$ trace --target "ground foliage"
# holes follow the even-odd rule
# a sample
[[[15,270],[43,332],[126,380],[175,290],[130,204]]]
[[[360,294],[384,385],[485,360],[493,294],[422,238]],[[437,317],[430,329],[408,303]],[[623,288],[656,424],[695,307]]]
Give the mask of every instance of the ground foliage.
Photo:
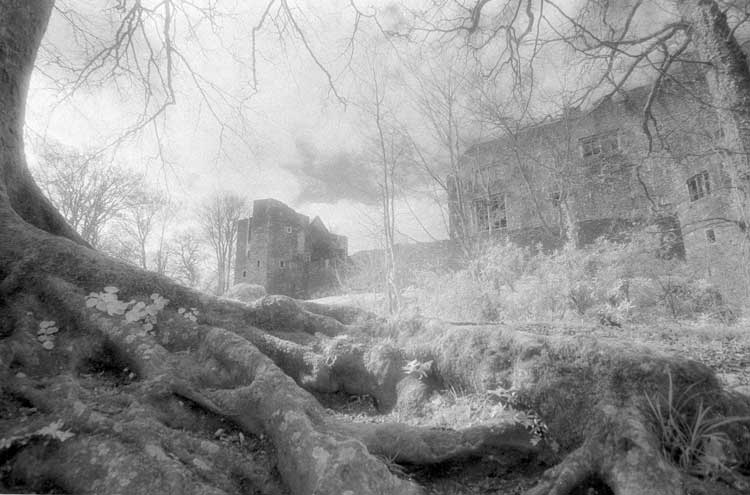
[[[71,468],[66,459],[97,467],[89,471],[76,470],[96,490],[113,486],[101,455],[114,456],[121,465],[117,472],[119,493],[131,493],[148,487],[174,491],[196,483],[214,493],[334,493],[289,481],[291,474],[277,467],[294,452],[257,408],[251,412],[237,412],[217,384],[228,379],[237,384],[244,357],[235,354],[244,342],[258,347],[312,396],[303,400],[320,434],[356,438],[393,477],[429,493],[541,493],[539,486],[555,486],[558,475],[547,471],[571,455],[592,432],[571,427],[569,410],[577,410],[574,418],[597,417],[618,373],[635,373],[620,393],[637,400],[663,389],[673,372],[680,380],[690,379],[710,395],[718,392],[720,385],[708,368],[652,351],[655,346],[701,359],[727,376],[734,370],[734,385],[747,383],[743,353],[750,343],[742,333],[724,326],[723,332],[673,324],[662,327],[580,325],[539,323],[452,326],[435,320],[387,320],[350,308],[269,296],[249,305],[198,297],[187,310],[178,293],[169,298],[153,293],[141,300],[114,297],[121,289],[112,287],[71,298],[48,288],[43,299],[23,298],[29,311],[7,320],[0,347],[3,356],[1,481],[5,490],[66,493],[80,490],[60,469]],[[748,467],[736,458],[731,471],[686,478],[700,487],[740,494]],[[216,336],[205,315],[217,322],[222,314],[244,315],[229,341],[207,347],[205,334]],[[558,493],[610,493],[598,469],[588,465],[575,484]],[[173,353],[199,357],[205,371],[185,366],[177,377],[164,368],[164,363],[176,362]],[[593,395],[558,377],[583,372],[586,382],[600,391]],[[713,408],[744,408],[747,403],[713,395]],[[42,347],[39,330],[56,327],[54,349]],[[58,304],[76,300],[78,317],[61,318]],[[154,465],[175,468],[162,485],[155,485]],[[601,359],[601,352],[621,352],[626,341],[628,359]],[[575,403],[549,394],[563,386]],[[149,485],[130,483],[146,471]],[[372,493],[401,493],[395,485]],[[264,389],[271,404],[278,391]],[[344,476],[345,482],[355,487],[358,479]],[[729,353],[735,353],[736,361],[727,367]],[[636,364],[647,366],[645,372],[630,368]],[[652,349],[630,349],[643,343]]]

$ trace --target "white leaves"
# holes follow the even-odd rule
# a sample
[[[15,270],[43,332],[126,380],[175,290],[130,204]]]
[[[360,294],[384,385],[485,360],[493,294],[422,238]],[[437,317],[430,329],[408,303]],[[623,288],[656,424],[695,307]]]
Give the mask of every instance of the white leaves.
[[[406,374],[413,374],[417,375],[418,379],[422,380],[428,377],[432,372],[433,361],[431,360],[423,363],[416,359],[415,359],[405,364],[402,369]]]
[[[54,347],[55,335],[59,330],[54,320],[44,320],[39,323],[39,327],[37,331],[37,339],[45,350],[52,350]]]
[[[58,420],[40,429],[35,432],[36,435],[49,437],[60,441],[64,441],[74,436],[74,433],[66,430],[62,430],[63,420]]]
[[[110,316],[123,315],[126,322],[131,323],[141,322],[143,330],[147,332],[151,332],[156,324],[158,314],[168,304],[169,300],[156,293],[150,295],[150,303],[143,302],[132,299],[128,302],[118,300],[118,295],[119,289],[114,286],[107,286],[99,293],[93,292],[88,295],[85,303],[87,308],[96,308],[98,311],[105,312]]]
[[[124,314],[130,304],[118,300],[117,292],[120,290],[116,287],[112,286],[106,286],[103,292],[98,293],[92,291],[86,299],[86,308],[95,308],[99,311],[104,312],[111,316]]]
[[[198,308],[192,308],[188,309],[181,307],[178,310],[178,314],[183,316],[183,318],[195,323],[199,314]]]
[[[22,446],[28,444],[32,439],[41,437],[46,440],[54,440],[62,442],[76,435],[70,431],[61,429],[64,424],[62,420],[58,420],[35,431],[26,434],[4,438],[0,438],[0,452],[8,449],[14,446]]]

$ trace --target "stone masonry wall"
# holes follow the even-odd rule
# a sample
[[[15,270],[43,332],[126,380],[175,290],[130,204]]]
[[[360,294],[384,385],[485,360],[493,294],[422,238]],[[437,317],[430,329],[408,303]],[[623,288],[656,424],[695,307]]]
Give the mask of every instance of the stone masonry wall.
[[[300,214],[281,202],[273,199],[255,200],[253,206],[253,217],[238,222],[237,254],[235,268],[235,283],[245,282],[264,286],[268,294],[282,294],[297,298],[307,297],[312,293],[324,291],[336,282],[333,260],[346,256],[346,238],[329,233],[318,218],[311,223],[307,216]]]
[[[587,112],[568,111],[564,116],[473,147],[463,158],[463,173],[451,182],[458,185],[450,191],[452,235],[458,235],[459,216],[456,212],[459,196],[463,198],[464,211],[471,212],[465,222],[472,236],[502,238],[527,246],[541,244],[548,248],[560,245],[568,233],[574,234],[577,244],[588,244],[601,235],[610,236],[643,225],[662,227],[660,235],[679,245],[679,252],[705,269],[702,274],[733,292],[744,285],[736,280],[743,263],[742,256],[744,235],[738,227],[731,200],[732,188],[721,158],[722,136],[714,110],[702,102],[709,101],[701,73],[680,72],[680,83],[665,82],[652,107],[658,128],[651,127],[652,136],[651,151],[643,126],[643,110],[650,88],[637,88],[604,100]],[[484,224],[475,211],[474,202],[489,201],[500,193],[506,198],[504,228],[479,230]],[[709,183],[695,188],[696,180]]]

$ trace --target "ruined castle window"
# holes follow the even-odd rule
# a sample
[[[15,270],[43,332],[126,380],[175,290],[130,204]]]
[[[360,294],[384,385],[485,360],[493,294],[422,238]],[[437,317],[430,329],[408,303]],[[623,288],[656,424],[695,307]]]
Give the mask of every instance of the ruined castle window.
[[[478,199],[474,201],[474,206],[477,229],[478,231],[497,230],[507,227],[507,221],[504,194],[496,194],[486,198]]]
[[[247,271],[245,270],[243,270],[242,275],[243,278],[246,278],[247,274]]]
[[[716,242],[716,238],[715,233],[713,229],[708,229],[705,231],[707,242],[712,243]]]
[[[279,264],[280,268],[284,268],[285,267],[285,263],[282,259],[280,262],[279,260]]]
[[[256,266],[258,267],[256,268],[260,268],[261,264],[260,260],[258,260]]]
[[[286,232],[289,234],[293,233],[292,232],[292,227],[288,225],[287,227],[286,225]]]
[[[552,206],[556,208],[560,207],[560,206],[562,202],[562,193],[558,191],[557,191],[550,194],[550,200],[552,204]]]
[[[617,130],[583,138],[580,140],[582,156],[585,158],[594,156],[610,154],[619,150],[619,138]]]
[[[688,179],[687,183],[690,199],[691,201],[695,201],[709,194],[710,194],[710,189],[709,176],[706,170]]]

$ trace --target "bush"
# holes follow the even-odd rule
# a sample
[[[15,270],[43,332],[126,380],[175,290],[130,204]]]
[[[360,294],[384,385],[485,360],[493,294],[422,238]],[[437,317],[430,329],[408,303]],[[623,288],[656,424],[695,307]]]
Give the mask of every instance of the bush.
[[[538,320],[584,319],[618,326],[625,322],[656,317],[687,318],[707,316],[729,324],[737,319],[737,311],[730,308],[719,290],[707,281],[695,275],[699,271],[681,260],[667,260],[654,256],[659,247],[646,234],[636,235],[626,244],[601,240],[582,249],[567,247],[551,253],[523,248],[507,243],[490,246],[460,271],[422,272],[411,289],[408,303],[416,306],[421,314],[455,321]]]

